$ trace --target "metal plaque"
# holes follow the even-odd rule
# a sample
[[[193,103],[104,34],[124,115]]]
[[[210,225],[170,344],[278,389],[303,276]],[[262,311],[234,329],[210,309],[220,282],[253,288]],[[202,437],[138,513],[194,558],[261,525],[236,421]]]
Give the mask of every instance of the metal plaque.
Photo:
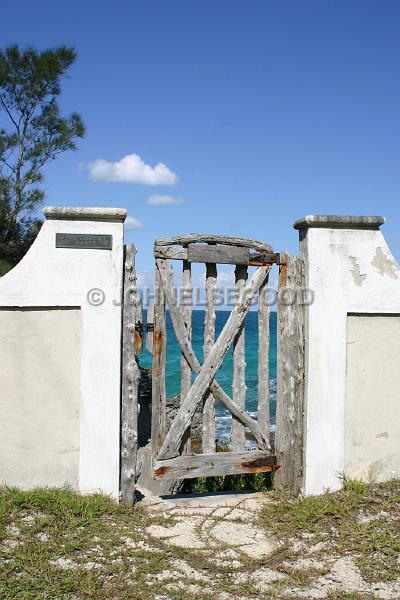
[[[112,250],[112,235],[104,234],[85,234],[63,233],[56,233],[56,248],[94,249]]]

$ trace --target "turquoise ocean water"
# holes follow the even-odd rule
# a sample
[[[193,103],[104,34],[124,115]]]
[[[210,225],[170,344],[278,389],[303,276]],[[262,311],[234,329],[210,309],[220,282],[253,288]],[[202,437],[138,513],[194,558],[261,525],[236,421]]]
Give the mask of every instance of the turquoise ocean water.
[[[246,408],[253,417],[257,417],[257,402],[258,398],[257,383],[258,343],[258,325],[257,312],[250,311],[246,318],[245,336],[246,368],[246,379],[247,389]],[[167,354],[166,375],[167,397],[179,394],[180,388],[180,360],[181,354],[174,333],[170,316],[167,310]],[[269,358],[270,380],[270,409],[272,430],[275,423],[276,395],[277,357],[276,313],[270,313],[270,345]],[[193,348],[201,363],[203,358],[204,310],[194,310],[192,314],[192,338]],[[231,426],[231,415],[221,404],[216,403],[216,416],[217,438],[222,441],[229,441]],[[230,396],[232,392],[232,347],[226,356],[216,377],[219,383]],[[220,310],[216,312],[216,336],[220,332],[231,312]],[[151,367],[152,357],[145,349],[140,357],[140,364],[144,367]]]

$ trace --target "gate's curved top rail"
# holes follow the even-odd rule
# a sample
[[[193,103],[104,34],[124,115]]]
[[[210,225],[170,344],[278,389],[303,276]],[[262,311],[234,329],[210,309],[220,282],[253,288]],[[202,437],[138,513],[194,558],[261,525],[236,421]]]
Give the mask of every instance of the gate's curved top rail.
[[[190,233],[190,234],[174,236],[158,240],[155,241],[155,246],[162,246],[179,245],[183,246],[194,243],[206,243],[242,247],[256,250],[256,251],[268,253],[268,254],[273,253],[273,247],[265,242],[250,239],[245,237],[227,236],[203,233]]]

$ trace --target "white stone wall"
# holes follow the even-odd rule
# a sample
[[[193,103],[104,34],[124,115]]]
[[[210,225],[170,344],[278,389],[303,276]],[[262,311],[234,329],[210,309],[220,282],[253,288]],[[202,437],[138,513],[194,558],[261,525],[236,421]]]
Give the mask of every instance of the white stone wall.
[[[341,487],[339,476],[348,469],[353,476],[384,478],[395,475],[400,476],[400,425],[399,414],[400,392],[399,386],[400,358],[395,325],[392,336],[389,321],[379,322],[375,319],[380,315],[400,315],[400,268],[391,253],[379,228],[383,218],[307,217],[294,225],[300,230],[300,253],[305,261],[306,287],[314,291],[314,303],[305,307],[305,413],[304,494],[319,494],[327,488],[334,490]],[[364,316],[364,329],[359,331],[357,348],[347,349],[355,340],[353,326],[348,336],[348,323],[351,315]],[[385,357],[390,356],[391,360],[385,372],[385,385],[380,371],[381,349],[386,348]],[[372,338],[376,338],[376,345],[366,357],[365,348]],[[369,325],[374,333],[365,337]]]
[[[29,420],[32,406],[36,406],[38,423],[42,423],[46,436],[53,427],[54,461],[46,466],[53,474],[48,476],[48,486],[60,482],[53,477],[59,455],[67,456],[76,432],[71,415],[74,409],[79,419],[79,468],[75,477],[73,464],[78,452],[70,452],[71,464],[65,466],[64,473],[71,473],[69,482],[83,492],[101,490],[118,498],[119,489],[120,366],[121,312],[123,257],[123,224],[127,211],[120,209],[75,209],[53,207],[45,210],[46,220],[35,242],[23,260],[9,273],[0,279],[0,313],[10,324],[0,330],[0,367],[7,365],[8,375],[1,374],[1,381],[8,379],[8,388],[0,386],[1,430],[12,427],[15,431],[13,473],[13,483],[24,487],[35,484],[40,477],[41,465],[34,462],[38,454],[27,452],[30,446],[40,453],[38,431],[33,431]],[[33,334],[45,336],[48,327],[49,338],[31,347],[44,349],[48,354],[48,374],[50,385],[44,386],[43,402],[39,403],[31,394],[29,379],[35,375],[35,361],[40,363],[39,376],[43,378],[43,362],[36,357],[30,365],[26,364],[28,354],[21,353],[15,341],[29,340]],[[108,234],[113,238],[113,250],[95,249],[55,248],[55,233]],[[79,408],[73,408],[77,401],[75,392],[67,395],[59,384],[66,376],[73,382],[76,369],[71,363],[71,332],[78,337],[80,371],[79,380]],[[10,350],[10,342],[5,329],[19,327],[17,315],[26,308],[42,309],[30,312],[31,325],[14,337],[11,347],[14,356],[5,356]],[[74,330],[76,323],[65,326],[65,343],[60,319],[65,321],[67,311],[56,311],[61,307],[67,307],[79,313],[79,332]],[[46,417],[46,410],[51,401],[58,405],[60,418]],[[0,455],[6,446],[9,454],[13,436],[0,435]],[[24,475],[31,465],[37,475],[36,480],[28,481]],[[53,333],[43,314],[48,312],[56,320]],[[10,375],[11,366],[23,385],[23,393]],[[70,436],[65,433],[66,425],[61,414],[67,414],[70,421]],[[3,467],[3,473],[0,467],[0,482],[9,479],[11,474]],[[65,442],[56,443],[57,432],[66,437]],[[92,295],[92,303],[88,301],[89,290],[101,290]],[[99,301],[104,295],[104,301],[97,306],[92,304]],[[22,310],[15,312],[6,310],[17,307]],[[27,434],[25,445],[20,438]],[[29,408],[25,411],[22,407],[23,402]],[[45,475],[40,483],[47,483]],[[67,402],[72,404],[68,407],[62,406]],[[17,429],[15,424],[17,416],[19,424]]]

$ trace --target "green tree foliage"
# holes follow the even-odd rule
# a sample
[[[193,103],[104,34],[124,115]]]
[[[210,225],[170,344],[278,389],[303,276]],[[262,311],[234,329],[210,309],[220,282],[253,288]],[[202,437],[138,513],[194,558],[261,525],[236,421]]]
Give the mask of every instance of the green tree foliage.
[[[43,200],[44,193],[40,186],[43,179],[43,168],[47,162],[54,160],[59,153],[76,149],[76,139],[84,136],[84,127],[80,114],[74,113],[67,117],[61,115],[57,101],[61,91],[61,81],[76,58],[74,49],[64,46],[43,51],[38,51],[30,47],[22,51],[15,45],[0,51],[0,275],[13,266],[21,259],[37,235],[41,222],[34,217],[35,210]]]

